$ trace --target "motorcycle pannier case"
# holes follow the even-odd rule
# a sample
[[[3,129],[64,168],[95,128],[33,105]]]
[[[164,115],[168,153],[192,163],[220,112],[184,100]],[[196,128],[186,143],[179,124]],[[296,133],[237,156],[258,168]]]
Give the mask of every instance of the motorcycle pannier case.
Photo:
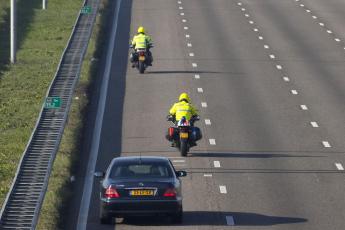
[[[196,127],[192,127],[191,129],[192,129],[191,135],[193,140],[196,141],[200,140],[202,137],[201,131],[200,128]]]
[[[178,128],[174,127],[170,127],[169,126],[168,131],[166,136],[167,140],[171,141],[175,139],[176,139],[176,138],[178,135]]]

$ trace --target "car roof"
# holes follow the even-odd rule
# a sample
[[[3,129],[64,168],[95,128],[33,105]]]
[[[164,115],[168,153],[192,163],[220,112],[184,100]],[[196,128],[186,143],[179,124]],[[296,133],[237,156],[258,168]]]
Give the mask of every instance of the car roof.
[[[152,163],[157,162],[155,163],[163,162],[165,163],[169,161],[170,160],[166,157],[150,156],[128,156],[124,157],[119,157],[113,158],[112,163],[121,162],[129,162],[127,163],[134,162],[132,163],[138,162],[139,164],[140,160],[142,163]]]

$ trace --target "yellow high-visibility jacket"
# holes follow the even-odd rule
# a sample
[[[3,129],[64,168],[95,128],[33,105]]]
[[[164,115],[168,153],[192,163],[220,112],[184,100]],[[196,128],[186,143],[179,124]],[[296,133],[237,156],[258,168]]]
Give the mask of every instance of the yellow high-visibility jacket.
[[[142,33],[140,33],[134,36],[132,41],[132,45],[135,49],[142,48],[147,48],[149,44],[153,43],[152,42],[151,37],[147,35]]]
[[[170,114],[176,117],[176,121],[182,120],[181,119],[184,115],[188,121],[189,120],[190,120],[192,116],[197,115],[198,115],[197,110],[193,105],[187,102],[183,101],[182,101],[174,104],[171,108],[169,112]]]

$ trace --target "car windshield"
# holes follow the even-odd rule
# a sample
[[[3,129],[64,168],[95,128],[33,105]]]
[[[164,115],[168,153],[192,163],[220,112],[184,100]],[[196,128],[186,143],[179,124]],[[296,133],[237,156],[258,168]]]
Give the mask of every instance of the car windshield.
[[[136,163],[135,163],[122,162],[114,164],[110,174],[110,178],[134,178],[153,177],[168,178],[173,176],[172,171],[168,164],[162,163],[163,162],[141,163],[142,164]]]

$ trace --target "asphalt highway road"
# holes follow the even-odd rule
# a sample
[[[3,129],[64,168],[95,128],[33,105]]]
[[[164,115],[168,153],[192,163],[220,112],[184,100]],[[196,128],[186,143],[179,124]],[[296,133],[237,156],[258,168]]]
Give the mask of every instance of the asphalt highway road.
[[[344,177],[345,123],[345,29],[345,1],[339,0],[131,0],[121,2],[116,41],[112,61],[98,154],[95,171],[104,171],[112,158],[117,156],[142,155],[169,156],[177,169],[185,169],[190,173],[183,179],[184,211],[184,222],[180,225],[173,225],[166,218],[130,218],[113,226],[99,225],[98,180],[94,180],[87,219],[86,229],[263,229],[295,230],[304,229],[320,230],[344,229],[345,221]],[[190,93],[193,102],[199,108],[201,119],[197,125],[202,129],[203,138],[187,158],[180,158],[176,149],[170,147],[163,134],[170,124],[164,120],[168,110],[180,93],[185,91]],[[155,46],[152,50],[154,57],[154,64],[142,75],[128,63],[128,41],[140,25],[144,26],[152,37]]]

